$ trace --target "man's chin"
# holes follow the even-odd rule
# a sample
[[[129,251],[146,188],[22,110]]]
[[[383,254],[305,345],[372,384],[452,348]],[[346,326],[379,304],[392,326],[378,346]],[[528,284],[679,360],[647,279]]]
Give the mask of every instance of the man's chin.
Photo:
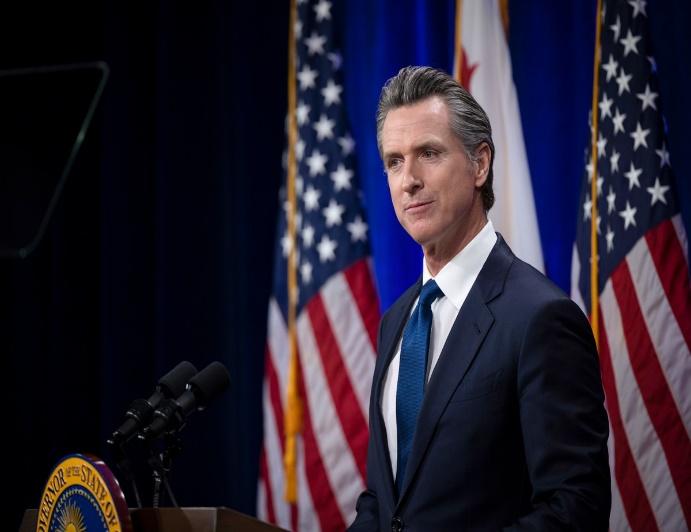
[[[404,228],[411,238],[421,245],[424,246],[437,240],[447,231],[439,228],[441,224],[437,223],[428,217],[423,218],[421,217],[416,219],[408,219]]]

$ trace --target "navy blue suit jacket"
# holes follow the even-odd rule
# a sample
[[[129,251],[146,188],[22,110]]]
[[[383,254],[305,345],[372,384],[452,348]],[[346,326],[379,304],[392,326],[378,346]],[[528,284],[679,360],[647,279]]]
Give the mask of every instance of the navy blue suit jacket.
[[[608,426],[596,348],[589,323],[576,304],[539,272],[515,257],[500,235],[461,309],[427,385],[401,492],[397,495],[391,468],[381,403],[385,374],[420,288],[420,281],[408,289],[382,318],[370,404],[370,432],[367,469],[367,490],[359,497],[353,531],[388,530],[440,531],[445,530],[607,530],[610,505],[610,482],[607,452]]]

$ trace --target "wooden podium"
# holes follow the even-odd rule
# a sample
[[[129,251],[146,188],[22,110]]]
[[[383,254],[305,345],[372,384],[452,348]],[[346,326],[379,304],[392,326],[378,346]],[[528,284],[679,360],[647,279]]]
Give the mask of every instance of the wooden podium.
[[[236,511],[225,508],[146,508],[129,510],[134,532],[272,532],[285,530]],[[31,509],[26,511],[18,532],[36,532],[37,510]]]

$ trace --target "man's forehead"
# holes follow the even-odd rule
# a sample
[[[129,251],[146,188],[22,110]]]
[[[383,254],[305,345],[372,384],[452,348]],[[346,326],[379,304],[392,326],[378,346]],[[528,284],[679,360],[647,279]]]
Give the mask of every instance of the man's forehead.
[[[429,141],[439,140],[447,135],[451,134],[449,122],[448,110],[445,102],[436,97],[413,104],[392,109],[387,115],[383,124],[382,133],[382,143],[385,152],[387,146],[403,142],[422,143]]]
[[[440,96],[434,95],[410,104],[399,106],[391,109],[387,114],[384,121],[384,126],[398,120],[405,119],[428,117],[438,120],[441,118],[448,119],[448,105]]]

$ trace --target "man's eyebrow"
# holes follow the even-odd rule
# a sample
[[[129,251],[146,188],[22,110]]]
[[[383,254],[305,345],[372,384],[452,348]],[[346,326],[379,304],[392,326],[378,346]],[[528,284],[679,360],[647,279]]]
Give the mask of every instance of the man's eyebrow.
[[[400,156],[401,154],[399,150],[392,150],[388,151],[383,151],[382,158],[383,160],[387,160],[389,158],[397,156]]]
[[[425,139],[412,145],[411,151],[416,152],[424,151],[424,150],[432,148],[438,151],[445,151],[446,149],[443,142],[439,141],[438,139]],[[397,156],[401,154],[400,150],[394,150],[386,151],[384,148],[382,158],[384,159],[388,157],[396,155]]]
[[[423,151],[432,148],[438,151],[441,151],[445,149],[443,143],[435,139],[426,139],[418,143],[413,146],[413,151]]]

